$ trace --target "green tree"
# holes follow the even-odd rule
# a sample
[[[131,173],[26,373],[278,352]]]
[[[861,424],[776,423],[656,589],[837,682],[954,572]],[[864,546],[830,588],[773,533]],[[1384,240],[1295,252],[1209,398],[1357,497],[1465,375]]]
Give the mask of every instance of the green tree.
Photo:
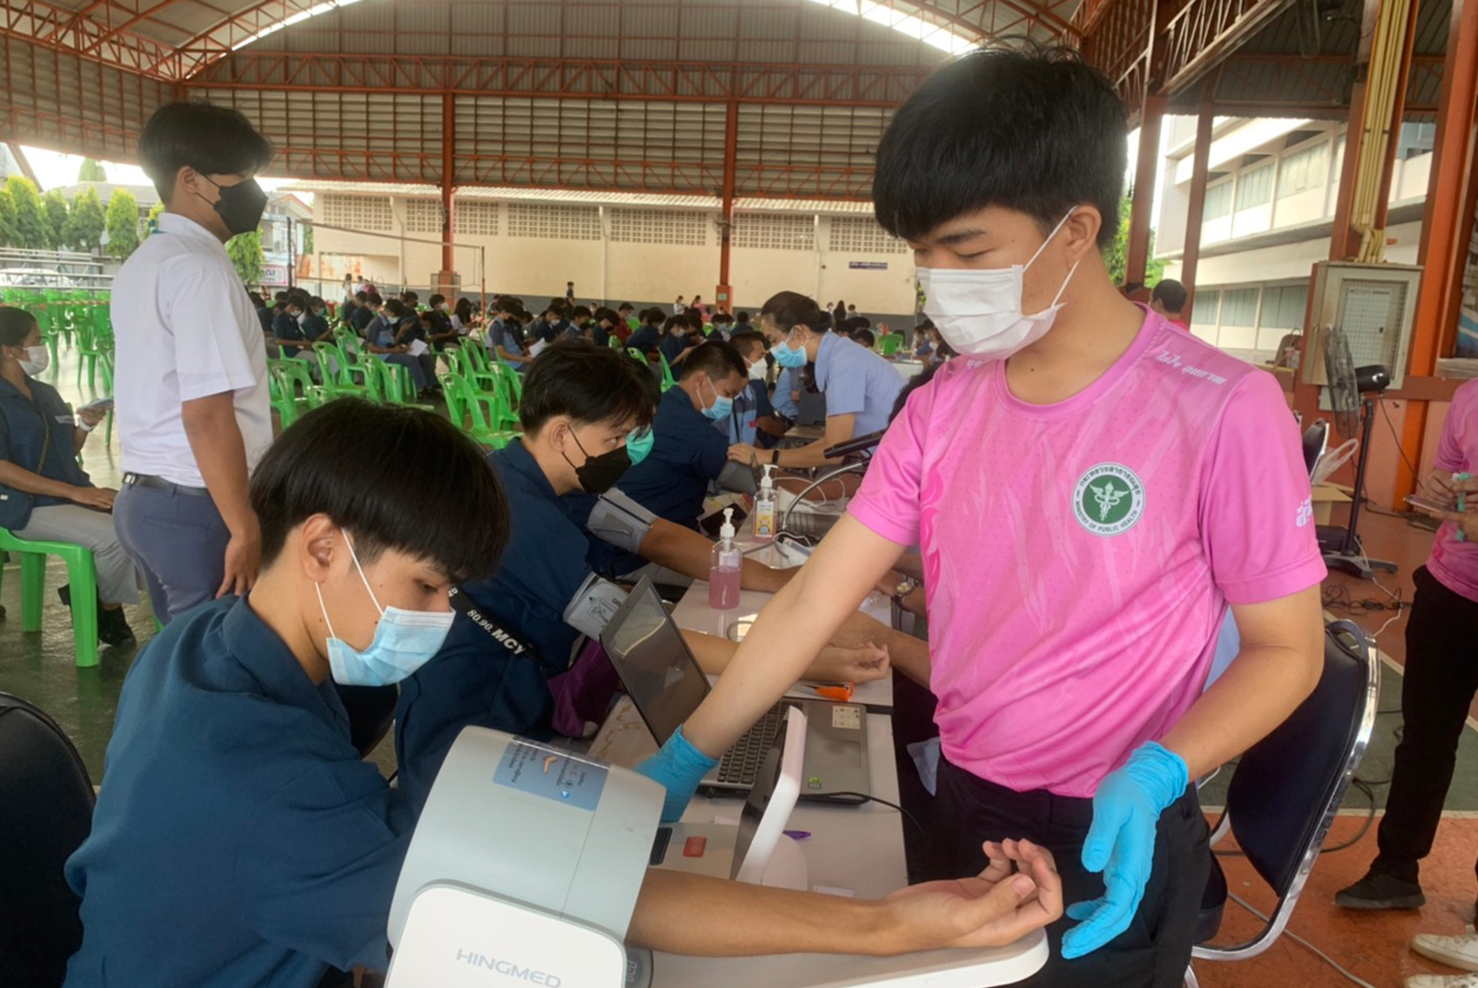
[[[160,200],[151,208],[147,216],[145,227],[145,236],[148,236],[157,230],[157,221],[159,217],[165,209],[165,204]]]
[[[314,244],[314,227],[310,224],[303,224],[302,253],[305,257],[313,255],[315,251]]]
[[[1113,244],[1103,255],[1112,283],[1123,286],[1126,277],[1127,257],[1132,206],[1132,200],[1129,196],[1120,200],[1117,233]],[[1154,234],[1152,230],[1149,235],[1145,278],[1144,282],[1146,287],[1153,287],[1163,276],[1165,264],[1154,257]]]
[[[263,271],[264,254],[259,229],[233,237],[226,245],[227,253],[245,285],[259,284]]]
[[[106,171],[100,163],[93,159],[87,157],[79,168],[78,182],[107,182]]]
[[[115,188],[107,208],[106,219],[106,229],[108,237],[107,251],[109,255],[121,259],[127,259],[140,244],[138,207],[136,198],[124,188]]]
[[[40,196],[36,185],[29,179],[19,175],[12,175],[6,179],[5,186],[13,207],[13,245],[25,249],[47,249],[50,238],[49,227],[42,208]]]
[[[42,205],[48,228],[49,238],[48,246],[53,249],[64,249],[67,245],[67,228],[69,217],[68,203],[59,189],[51,189],[42,198]]]
[[[0,184],[0,246],[12,247],[16,245],[15,227],[15,211],[13,202],[9,194],[4,187]]]
[[[85,251],[96,251],[99,247],[102,235],[106,227],[106,214],[95,189],[87,188],[77,195],[72,202],[67,224],[65,242],[72,248]]]

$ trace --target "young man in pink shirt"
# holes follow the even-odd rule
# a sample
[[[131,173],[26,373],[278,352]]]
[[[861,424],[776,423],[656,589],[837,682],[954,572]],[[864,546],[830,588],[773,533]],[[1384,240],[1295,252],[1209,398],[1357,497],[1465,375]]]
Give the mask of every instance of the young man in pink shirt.
[[[1237,755],[1277,726],[1311,692],[1323,669],[1319,584],[1324,576],[1296,427],[1271,376],[1221,353],[1118,294],[1099,251],[1112,241],[1127,153],[1125,115],[1109,83],[1069,52],[1026,54],[998,50],[969,54],[942,67],[894,116],[878,150],[874,195],[877,220],[913,247],[928,316],[958,356],[913,395],[877,451],[860,493],[796,579],[764,610],[709,699],[644,770],[669,788],[669,812],[680,811],[706,767],[771,704],[908,546],[922,547],[930,622],[930,669],[909,669],[937,695],[942,748],[930,871],[956,878],[980,867],[982,841],[1026,836],[1054,850],[1072,917],[1048,927],[1054,956],[1030,985],[1169,986],[1182,983],[1208,868],[1207,828],[1190,782]],[[1241,638],[1238,656],[1209,688],[1208,674],[1228,608]]]

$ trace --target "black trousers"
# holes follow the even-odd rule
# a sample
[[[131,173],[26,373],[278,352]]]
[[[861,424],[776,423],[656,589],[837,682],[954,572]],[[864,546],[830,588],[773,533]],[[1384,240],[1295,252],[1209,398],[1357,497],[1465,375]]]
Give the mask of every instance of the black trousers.
[[[1074,922],[1065,916],[1047,928],[1051,956],[1044,968],[1021,985],[1047,988],[1180,988],[1189,962],[1194,932],[1210,865],[1209,832],[1193,786],[1163,813],[1157,827],[1152,873],[1139,908],[1129,928],[1103,948],[1070,962],[1061,958],[1061,936]],[[1063,881],[1065,906],[1103,895],[1102,875],[1085,872],[1080,857],[1092,817],[1092,800],[1061,797],[1043,790],[1021,793],[999,786],[941,759],[929,861],[930,879],[958,878],[980,872],[986,863],[981,841],[1025,838],[1047,848],[1054,856]]]
[[[1478,649],[1474,635],[1478,628],[1478,604],[1449,589],[1422,567],[1414,575],[1416,590],[1406,630],[1407,649],[1402,691],[1404,733],[1395,753],[1393,775],[1385,815],[1378,829],[1379,854],[1372,869],[1412,882],[1418,881],[1419,861],[1430,853],[1455,765],[1458,744],[1478,682]]]

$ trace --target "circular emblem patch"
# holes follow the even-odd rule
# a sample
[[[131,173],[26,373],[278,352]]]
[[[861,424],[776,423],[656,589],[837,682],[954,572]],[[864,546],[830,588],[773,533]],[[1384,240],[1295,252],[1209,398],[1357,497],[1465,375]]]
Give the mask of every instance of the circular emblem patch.
[[[1077,520],[1087,531],[1100,536],[1114,536],[1129,530],[1140,520],[1144,510],[1145,492],[1142,482],[1132,470],[1117,463],[1103,463],[1090,468],[1077,482],[1074,495],[1074,510]]]

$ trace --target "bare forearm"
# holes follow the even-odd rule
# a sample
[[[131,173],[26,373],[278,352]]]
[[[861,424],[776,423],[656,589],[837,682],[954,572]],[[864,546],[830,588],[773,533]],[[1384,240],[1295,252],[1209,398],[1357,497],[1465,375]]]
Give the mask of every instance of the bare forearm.
[[[717,676],[722,674],[727,668],[738,647],[737,643],[700,632],[684,629],[682,635],[699,666],[706,674]]]
[[[0,460],[0,484],[23,493],[68,499],[73,491],[72,485],[50,479],[11,462]]]
[[[630,943],[668,952],[701,956],[732,956],[820,951],[878,955],[890,949],[883,908],[877,902],[767,888],[677,872],[649,869],[635,907],[627,938]]]
[[[247,500],[248,472],[243,438],[234,413],[234,405],[228,394],[225,401],[216,401],[220,396],[202,400],[212,404],[198,408],[196,402],[185,402],[183,418],[187,438],[208,491],[228,528],[234,534],[251,530],[256,522]]]
[[[74,454],[80,453],[87,441],[90,431],[75,426],[74,431]]]
[[[848,618],[833,640],[836,644],[846,647],[857,647],[867,642],[888,648],[892,665],[924,687],[929,687],[931,667],[927,642],[886,625],[867,614],[860,613]]]

